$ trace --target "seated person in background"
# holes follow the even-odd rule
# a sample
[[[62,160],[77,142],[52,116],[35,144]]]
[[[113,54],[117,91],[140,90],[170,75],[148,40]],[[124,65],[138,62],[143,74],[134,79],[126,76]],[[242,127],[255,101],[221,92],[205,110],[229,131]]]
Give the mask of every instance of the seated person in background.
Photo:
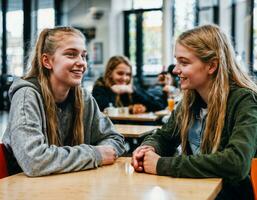
[[[249,175],[252,157],[256,157],[257,141],[257,87],[247,74],[243,72],[237,62],[233,48],[226,35],[216,25],[204,25],[185,32],[178,37],[175,47],[175,55],[177,62],[173,72],[180,77],[181,85],[183,92],[183,99],[171,116],[168,122],[160,129],[145,139],[141,145],[133,153],[132,164],[136,171],[175,177],[204,178],[218,177],[223,179],[222,191],[218,195],[217,199],[253,199],[253,194]],[[176,149],[180,144],[182,148],[182,155],[175,155]]]
[[[82,33],[76,29],[69,27],[58,27],[51,29],[45,29],[41,32],[36,45],[33,59],[31,65],[31,69],[25,77],[15,80],[9,91],[11,102],[8,125],[3,137],[3,142],[6,148],[9,175],[22,171],[29,176],[41,176],[56,173],[63,173],[84,170],[100,166],[114,163],[117,157],[123,154],[125,150],[124,145],[124,138],[116,132],[111,121],[104,115],[100,111],[93,97],[86,90],[82,91],[81,82],[84,73],[87,67],[86,57],[85,39]]]
[[[132,113],[140,113],[152,111],[159,110],[163,109],[162,105],[159,104],[159,102],[154,101],[154,98],[142,89],[133,85],[132,74],[132,67],[130,62],[127,57],[121,56],[114,56],[109,59],[105,70],[104,77],[100,77],[95,83],[93,87],[92,94],[96,100],[101,111],[108,107],[111,103],[113,106],[118,107],[130,106]]]
[[[175,64],[170,64],[172,65],[169,65],[167,72],[163,72],[159,74],[158,79],[159,84],[163,86],[162,90],[167,93],[169,94],[176,93],[179,87],[179,77],[172,72],[175,67]]]
[[[158,80],[158,81],[157,85],[154,86],[149,88],[147,91],[149,94],[150,95],[154,96],[156,100],[157,101],[161,102],[165,108],[167,105],[167,100],[169,97],[173,97],[173,98],[180,93],[179,86],[179,80],[178,76],[172,73],[173,70],[175,66],[176,65],[172,64],[170,66],[169,64],[168,70],[160,73],[157,78]]]

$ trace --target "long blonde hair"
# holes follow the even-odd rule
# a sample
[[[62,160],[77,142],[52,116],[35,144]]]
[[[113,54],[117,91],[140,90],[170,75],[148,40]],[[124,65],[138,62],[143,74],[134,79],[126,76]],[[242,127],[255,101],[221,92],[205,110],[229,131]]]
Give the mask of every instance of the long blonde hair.
[[[247,88],[257,93],[257,88],[255,84],[246,73],[241,70],[236,60],[234,51],[230,41],[225,34],[221,31],[219,27],[215,25],[204,25],[182,33],[178,38],[176,42],[181,45],[194,52],[194,53],[203,63],[210,63],[215,60],[219,63],[216,71],[211,78],[212,83],[208,97],[208,110],[205,129],[201,148],[202,153],[213,153],[217,151],[219,146],[222,132],[224,124],[227,106],[227,100],[231,84],[235,84],[240,87]],[[199,100],[199,96],[195,90],[185,90],[183,93],[183,97],[181,105],[181,110],[178,115],[177,122],[180,122],[180,129],[183,153],[186,153],[186,147],[189,127],[193,124],[193,107]]]
[[[45,28],[40,34],[37,42],[35,48],[32,58],[31,67],[28,73],[24,77],[25,80],[33,77],[37,78],[40,85],[44,103],[47,122],[47,135],[49,142],[49,144],[53,144],[59,146],[63,145],[59,138],[58,130],[57,125],[57,107],[54,98],[53,93],[50,82],[50,75],[51,71],[43,66],[42,59],[42,55],[45,53],[49,55],[53,55],[58,47],[59,42],[63,40],[64,37],[73,36],[79,36],[85,40],[84,35],[78,30],[74,28],[70,27],[57,27],[51,29]],[[84,103],[82,95],[82,91],[80,86],[76,86],[72,89],[74,92],[75,96],[73,108],[74,108],[75,121],[73,125],[73,131],[71,137],[71,145],[76,145],[84,143],[84,136],[83,117]]]
[[[124,56],[118,55],[114,56],[112,56],[109,60],[106,66],[103,79],[104,79],[104,83],[106,87],[111,87],[114,83],[112,76],[112,72],[115,70],[118,65],[123,63],[127,65],[130,68],[131,74],[132,72],[132,66],[128,58]],[[115,103],[117,107],[123,106],[123,104],[120,98],[120,95],[117,95],[116,98]],[[132,74],[130,80],[128,84],[131,84],[132,82]],[[130,94],[129,95],[129,100],[132,101],[132,98]]]

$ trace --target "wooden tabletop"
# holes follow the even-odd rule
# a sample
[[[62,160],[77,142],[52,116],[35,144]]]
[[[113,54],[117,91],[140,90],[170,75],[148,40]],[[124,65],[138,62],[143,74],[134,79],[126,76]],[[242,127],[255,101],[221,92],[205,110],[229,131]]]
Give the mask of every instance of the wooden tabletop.
[[[160,116],[158,116],[153,113],[143,113],[141,114],[121,114],[113,115],[109,115],[109,118],[112,120],[118,120],[135,121],[139,121],[150,122],[154,122],[160,118]]]
[[[163,109],[165,110],[160,110],[155,112],[155,115],[162,117],[168,115],[170,115],[171,112],[167,109]]]
[[[64,174],[33,178],[27,177],[22,173],[2,179],[0,179],[0,200],[14,199],[25,200],[31,199],[36,200],[54,200],[59,199],[66,200],[78,200],[82,199],[103,200],[150,200],[161,199],[165,200],[176,199],[183,199],[197,200],[214,199],[221,189],[222,183],[222,179],[195,179],[173,178],[169,177],[145,174],[146,173],[135,173],[130,164],[130,158],[119,158],[115,163],[115,164],[81,172],[68,173]]]
[[[144,136],[148,134],[153,130],[162,127],[160,126],[156,126],[140,125],[136,125],[118,124],[113,125],[115,126],[116,130],[120,133],[125,137],[127,138],[129,137],[134,138],[138,138]]]

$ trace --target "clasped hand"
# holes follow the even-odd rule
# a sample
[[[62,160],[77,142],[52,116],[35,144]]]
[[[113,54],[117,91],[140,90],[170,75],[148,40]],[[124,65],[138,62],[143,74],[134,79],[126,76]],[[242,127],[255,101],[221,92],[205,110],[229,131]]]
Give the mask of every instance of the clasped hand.
[[[133,152],[133,154],[131,164],[137,172],[144,172],[152,174],[157,174],[157,173],[156,169],[158,160],[160,157],[159,155],[155,153],[155,151],[154,147],[146,145],[144,145],[139,147]]]

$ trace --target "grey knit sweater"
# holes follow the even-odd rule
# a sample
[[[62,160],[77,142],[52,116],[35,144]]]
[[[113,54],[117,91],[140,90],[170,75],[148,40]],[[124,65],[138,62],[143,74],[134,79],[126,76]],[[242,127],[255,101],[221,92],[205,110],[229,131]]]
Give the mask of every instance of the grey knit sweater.
[[[100,111],[94,98],[84,90],[84,102],[85,106],[84,113],[84,131],[85,135],[84,144],[73,146],[65,145],[69,143],[69,136],[71,129],[71,124],[73,123],[72,108],[71,103],[67,102],[64,107],[59,106],[57,115],[58,119],[58,125],[59,138],[64,145],[59,148],[55,145],[49,145],[47,137],[47,130],[45,110],[42,97],[39,88],[34,84],[25,80],[17,79],[12,85],[9,92],[11,100],[11,105],[8,125],[3,137],[3,142],[7,149],[9,161],[9,165],[14,166],[16,162],[27,176],[40,176],[55,173],[62,173],[74,171],[84,170],[97,167],[101,165],[101,155],[95,147],[97,145],[111,145],[119,156],[124,153],[124,138],[116,132],[111,121],[104,115]]]

